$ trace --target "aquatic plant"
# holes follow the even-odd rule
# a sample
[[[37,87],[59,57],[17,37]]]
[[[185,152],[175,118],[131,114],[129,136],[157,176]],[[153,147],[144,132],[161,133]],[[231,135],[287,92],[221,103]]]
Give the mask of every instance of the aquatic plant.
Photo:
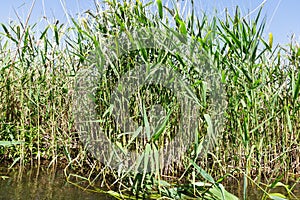
[[[227,13],[223,18],[196,15],[193,0],[185,12],[175,6],[171,7],[159,0],[144,4],[139,1],[123,1],[107,0],[103,9],[103,4],[98,4],[94,11],[88,11],[78,20],[73,18],[73,24],[64,25],[57,22],[50,24],[42,31],[36,30],[35,25],[14,22],[8,25],[2,24],[0,55],[0,103],[0,141],[18,141],[18,145],[7,146],[8,142],[0,142],[0,160],[8,163],[12,166],[17,164],[21,167],[26,164],[39,165],[44,161],[48,161],[48,166],[64,164],[67,181],[81,187],[88,187],[100,192],[108,192],[98,188],[105,187],[109,189],[108,193],[119,198],[153,197],[227,199],[229,195],[220,183],[230,176],[244,179],[244,194],[246,195],[248,181],[256,183],[269,195],[268,186],[264,189],[260,182],[271,184],[274,177],[280,177],[275,183],[287,181],[291,173],[295,175],[300,171],[299,160],[299,107],[300,76],[299,69],[300,53],[298,45],[293,41],[285,48],[273,43],[272,33],[266,41],[263,37],[265,21],[261,19],[259,11],[254,19],[249,19],[242,16],[238,8],[233,16]],[[130,115],[144,130],[146,137],[140,139],[138,131],[132,134],[123,134],[118,128],[112,116],[111,97],[112,91],[120,79],[120,75],[124,74],[141,61],[165,63],[186,79],[194,98],[202,105],[199,111],[199,125],[191,148],[178,153],[183,159],[178,163],[163,163],[159,166],[152,166],[154,170],[149,172],[147,166],[153,163],[149,152],[154,152],[154,156],[159,156],[156,150],[174,139],[180,115],[178,108],[178,101],[167,89],[159,87],[143,88],[132,96],[132,100],[143,97],[146,103],[141,105],[131,100]],[[169,46],[162,50],[158,48],[138,48],[125,54],[114,61],[101,63],[90,62],[92,57],[101,58],[103,51],[103,41],[107,42],[124,34],[130,37],[134,30],[148,30],[154,29],[167,30],[174,36],[174,40],[186,44],[191,41],[196,41],[197,46],[215,68],[225,92],[227,105],[223,117],[224,125],[219,134],[214,140],[213,147],[206,150],[204,155],[199,157],[201,146],[207,134],[214,131],[212,114],[214,99],[210,89],[196,67],[190,64],[181,56],[171,51],[177,45]],[[82,71],[94,66],[98,67],[105,66],[101,80],[94,91],[97,119],[105,134],[122,150],[146,151],[140,166],[141,170],[117,170],[96,158],[81,136],[74,115],[77,111],[76,85],[82,76]],[[157,120],[161,125],[150,138],[151,129],[149,123],[151,112],[150,105],[158,102],[165,108],[168,117]],[[147,137],[153,142],[144,142]],[[186,144],[182,140],[180,145]]]

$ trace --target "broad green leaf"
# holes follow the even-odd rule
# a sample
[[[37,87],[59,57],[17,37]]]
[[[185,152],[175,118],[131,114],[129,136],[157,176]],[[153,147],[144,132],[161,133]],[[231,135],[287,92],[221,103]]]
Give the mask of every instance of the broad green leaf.
[[[270,193],[269,196],[270,199],[275,200],[287,200],[287,199],[283,194],[277,193]]]
[[[157,5],[160,18],[163,19],[163,9],[162,0],[156,0]]]
[[[205,121],[207,122],[208,127],[207,128],[207,132],[209,135],[213,135],[213,126],[211,118],[208,114],[204,114]]]
[[[205,194],[205,197],[207,197],[207,199],[222,200],[239,200],[236,196],[226,191],[225,189],[221,190],[217,186],[213,186],[210,190],[209,188],[209,192]]]
[[[136,140],[134,139],[139,135],[142,130],[142,126],[140,126],[133,134],[130,139],[126,146],[128,149],[129,145],[134,141],[132,140]]]
[[[187,29],[185,24],[182,20],[178,20],[179,22],[179,27],[180,33],[184,35],[185,36],[187,36]]]
[[[199,166],[192,160],[191,161],[192,164],[201,175],[203,178],[211,183],[215,184],[215,182],[211,175],[210,175]]]
[[[298,79],[296,80],[294,92],[293,99],[295,102],[297,98],[298,98],[300,90],[300,71],[298,74]]]
[[[164,131],[167,124],[169,120],[170,114],[171,116],[171,112],[170,110],[167,116],[166,116],[163,122],[155,132],[152,137],[153,142],[154,141],[158,140],[160,136],[163,132]]]
[[[49,27],[48,25],[42,33],[39,39],[40,39],[40,40],[44,38],[49,28]]]

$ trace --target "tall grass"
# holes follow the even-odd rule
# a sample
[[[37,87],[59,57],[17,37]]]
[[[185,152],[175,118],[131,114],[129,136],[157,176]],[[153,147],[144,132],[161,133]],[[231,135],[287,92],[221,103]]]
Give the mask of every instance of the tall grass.
[[[46,159],[52,162],[56,162],[59,157],[64,155],[69,152],[70,145],[75,142],[71,140],[74,134],[71,130],[70,109],[70,105],[71,97],[69,91],[71,87],[70,79],[73,69],[69,65],[71,57],[67,58],[66,50],[61,50],[59,46],[59,38],[62,33],[62,28],[57,25],[50,25],[41,33],[34,31],[34,27],[29,26],[24,28],[23,24],[2,24],[3,31],[1,41],[1,81],[1,140],[10,140],[12,139],[25,142],[24,144],[13,147],[9,149],[1,149],[6,161],[19,159],[19,163],[22,167],[25,163],[37,161],[40,163],[41,159]],[[53,40],[48,37],[50,30],[58,34]]]
[[[42,31],[35,29],[35,25],[27,25],[20,23],[2,24],[0,56],[0,99],[0,141],[18,141],[17,145],[7,147],[5,142],[0,142],[0,160],[10,165],[39,165],[45,161],[50,165],[64,164],[67,180],[78,186],[81,180],[100,192],[99,185],[119,192],[109,194],[126,197],[128,192],[139,197],[154,197],[167,196],[171,198],[196,197],[211,199],[222,199],[226,193],[220,183],[227,175],[244,179],[245,195],[248,179],[258,184],[263,182],[274,187],[277,182],[295,179],[300,170],[299,160],[300,88],[300,75],[299,71],[300,51],[297,43],[292,40],[287,49],[272,43],[272,34],[266,39],[262,38],[265,22],[261,20],[260,11],[255,19],[244,19],[238,9],[234,16],[227,14],[222,18],[191,15],[183,17],[176,8],[172,9],[163,6],[162,2],[158,0],[155,4],[143,4],[139,1],[131,1],[127,2],[105,1],[106,10],[99,5],[95,10],[87,12],[85,18],[73,21],[73,25],[51,24]],[[76,112],[74,85],[79,71],[88,67],[90,55],[101,47],[101,37],[114,37],[123,33],[140,27],[149,28],[161,28],[166,27],[174,32],[196,40],[202,51],[209,56],[219,72],[226,92],[227,106],[225,113],[224,128],[215,142],[215,148],[209,150],[206,157],[197,160],[193,153],[185,156],[181,164],[166,165],[152,173],[140,173],[129,171],[121,172],[113,169],[93,157],[79,137],[74,121],[73,113]],[[97,113],[107,134],[112,134],[121,145],[139,149],[143,142],[137,138],[128,138],[120,136],[112,120],[108,115],[111,92],[118,80],[118,75],[126,72],[137,60],[146,55],[145,60],[158,58],[165,53],[155,49],[139,50],[129,53],[117,62],[110,64],[97,90]],[[207,133],[209,122],[203,117],[210,109],[211,98],[200,78],[201,74],[194,73],[192,68],[179,62],[169,62],[173,68],[186,75],[193,91],[200,102],[208,101],[199,114],[202,118],[203,126],[199,127],[199,133],[194,146],[200,145],[203,138]],[[160,88],[153,88],[157,95],[147,96],[147,89],[141,95],[148,98],[150,104],[158,100],[157,96],[164,97],[159,100],[167,109],[176,110],[176,101],[165,91]],[[172,132],[176,127],[178,113],[174,112],[167,123],[163,136],[158,142],[164,143],[166,139],[172,139]],[[132,105],[133,109],[132,114],[141,125],[146,122],[134,109],[136,105]],[[157,12],[153,12],[150,6],[157,6]],[[168,54],[166,63],[174,58]],[[216,177],[216,183],[212,177]],[[177,61],[182,58],[176,57]]]

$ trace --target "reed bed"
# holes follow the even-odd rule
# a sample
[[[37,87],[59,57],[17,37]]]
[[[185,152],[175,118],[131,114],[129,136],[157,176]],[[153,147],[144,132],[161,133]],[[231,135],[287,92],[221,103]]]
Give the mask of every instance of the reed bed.
[[[97,4],[95,10],[86,12],[83,18],[73,20],[73,24],[50,24],[43,30],[36,30],[35,25],[18,23],[2,24],[0,55],[0,132],[0,161],[10,167],[47,164],[49,166],[63,165],[69,182],[81,187],[87,187],[95,191],[108,193],[118,198],[157,198],[162,197],[177,198],[236,199],[232,195],[226,192],[221,184],[232,177],[239,180],[244,179],[244,195],[247,191],[247,184],[255,184],[262,189],[267,197],[274,199],[276,195],[269,192],[273,188],[292,180],[297,183],[286,189],[289,196],[299,180],[300,166],[300,126],[300,75],[299,71],[300,48],[294,40],[284,47],[273,43],[272,33],[267,39],[263,38],[265,22],[259,11],[255,18],[247,19],[242,16],[238,8],[233,16],[227,13],[221,18],[195,15],[193,0],[190,5],[190,15],[181,15],[179,8],[165,8],[160,0],[145,4],[138,1],[125,1],[121,3],[114,0],[105,1],[105,6]],[[198,159],[196,150],[209,130],[209,118],[205,118],[211,109],[211,97],[196,69],[180,61],[180,56],[175,58],[157,49],[140,49],[130,52],[116,62],[106,64],[107,70],[96,89],[97,116],[105,133],[112,136],[122,147],[127,146],[138,151],[144,143],[138,138],[121,136],[109,115],[111,92],[118,80],[119,75],[125,73],[141,58],[155,62],[163,55],[167,55],[164,61],[186,77],[195,96],[203,106],[199,113],[202,124],[199,128],[193,147],[188,154],[177,152],[184,155],[182,162],[178,164],[166,164],[150,173],[140,173],[133,171],[117,171],[96,159],[82,140],[74,116],[77,107],[74,87],[80,71],[94,64],[89,62],[90,56],[102,47],[101,39],[115,37],[127,31],[143,28],[164,28],[197,41],[201,51],[208,55],[220,76],[226,97],[227,106],[224,112],[224,126],[214,143],[214,147],[209,149],[203,159]],[[159,102],[170,114],[168,120],[163,126],[163,134],[156,132],[158,140],[146,146],[152,150],[173,138],[172,134],[179,120],[177,100],[164,89],[157,87],[147,92],[147,87],[140,95],[148,100],[145,111],[150,104]],[[136,110],[138,106],[133,103],[131,113],[137,122],[147,128],[147,122]]]

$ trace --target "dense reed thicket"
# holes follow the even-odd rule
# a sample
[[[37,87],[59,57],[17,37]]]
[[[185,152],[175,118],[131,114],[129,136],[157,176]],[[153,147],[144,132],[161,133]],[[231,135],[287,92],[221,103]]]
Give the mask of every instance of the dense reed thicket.
[[[42,31],[36,30],[35,26],[21,23],[2,24],[0,56],[0,103],[0,162],[9,165],[39,165],[44,162],[48,165],[64,165],[68,180],[79,186],[82,181],[99,191],[99,186],[105,186],[120,193],[109,192],[113,195],[120,196],[130,193],[142,197],[151,197],[167,196],[171,198],[196,197],[204,197],[208,199],[222,199],[222,186],[211,178],[209,174],[221,181],[227,176],[244,177],[245,191],[247,179],[259,184],[292,179],[296,180],[300,172],[300,97],[300,75],[299,71],[300,57],[300,47],[293,41],[285,49],[273,43],[271,33],[268,39],[263,38],[265,22],[260,18],[260,11],[253,20],[242,17],[238,8],[234,16],[228,14],[223,18],[196,16],[192,7],[188,16],[180,16],[180,9],[164,7],[159,0],[154,4],[143,4],[137,0],[121,3],[113,0],[105,2],[105,10],[99,4],[94,11],[87,11],[84,18],[74,19],[72,25],[50,24]],[[209,130],[209,119],[202,117],[210,111],[210,96],[195,69],[183,62],[179,56],[174,56],[158,49],[139,49],[129,53],[115,63],[109,63],[96,93],[97,113],[106,133],[114,135],[118,143],[138,150],[142,144],[138,138],[119,137],[115,125],[109,115],[111,92],[121,74],[123,74],[142,57],[155,63],[162,55],[166,57],[163,61],[188,78],[191,88],[200,102],[208,101],[199,114],[203,124],[198,130],[198,138],[194,142],[194,146],[179,165],[168,165],[149,173],[140,173],[132,171],[117,171],[94,158],[80,138],[80,134],[73,114],[76,110],[74,87],[80,71],[94,64],[89,62],[92,54],[97,50],[101,51],[103,38],[112,38],[142,27],[164,29],[193,40],[208,57],[220,76],[226,96],[227,105],[224,111],[224,125],[213,146],[202,159],[196,159],[195,150]],[[172,132],[176,127],[177,119],[175,99],[161,88],[153,88],[160,98],[142,93],[144,97],[161,103],[166,110],[172,110],[169,120],[164,124],[162,137],[155,142],[160,145],[167,139],[172,139]],[[145,125],[145,121],[133,107],[132,114],[138,122]],[[157,11],[153,12],[153,7],[157,7]]]

